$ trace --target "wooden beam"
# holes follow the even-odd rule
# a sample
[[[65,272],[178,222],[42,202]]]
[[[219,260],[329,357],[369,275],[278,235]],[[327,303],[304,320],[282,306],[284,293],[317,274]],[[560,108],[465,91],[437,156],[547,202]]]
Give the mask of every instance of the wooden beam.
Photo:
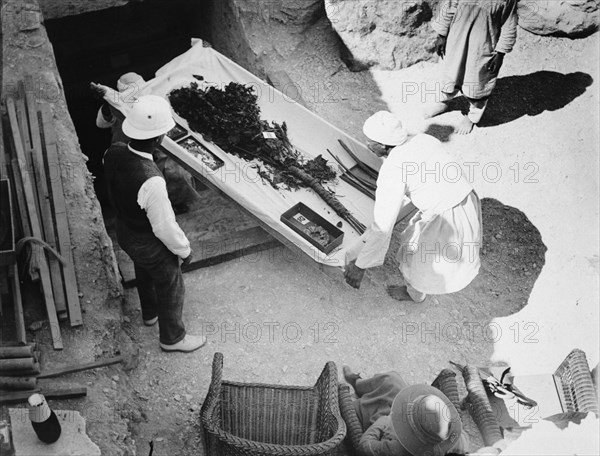
[[[192,235],[188,236],[194,255],[193,261],[187,266],[182,268],[183,273],[189,272],[203,268],[208,267],[280,246],[280,242],[275,239],[258,226],[254,227],[225,233],[223,235],[204,240],[195,240]],[[122,283],[123,287],[127,289],[136,286],[136,281],[133,279]]]
[[[74,265],[68,221],[64,196],[64,191],[56,138],[52,124],[52,115],[47,104],[40,104],[41,111],[38,115],[43,139],[42,145],[45,152],[46,163],[52,191],[51,193],[56,221],[59,249],[60,253],[67,262],[62,268],[70,323],[71,327],[82,325],[83,322],[79,299],[79,293]],[[53,172],[57,172],[54,177]]]
[[[0,347],[0,359],[21,358],[29,358],[34,356],[34,345],[26,345],[24,346],[5,346]]]
[[[0,393],[0,404],[13,404],[27,401],[30,395],[36,392],[42,393],[46,399],[61,400],[85,397],[87,394],[87,387],[72,387],[70,388],[46,388],[42,389],[38,388],[28,391],[19,391],[7,393]]]
[[[26,332],[24,320],[24,314],[18,269],[18,265],[14,263],[11,267],[12,270],[9,273],[11,277],[11,285],[14,313],[16,332],[16,340],[20,343],[26,343]]]
[[[123,356],[118,356],[116,357],[97,361],[88,363],[70,366],[65,367],[53,370],[44,371],[36,378],[41,379],[52,378],[67,374],[79,372],[92,369],[103,367],[120,363],[124,360]]]
[[[0,388],[10,390],[30,390],[35,389],[37,385],[37,381],[36,377],[29,376],[27,377],[0,377]]]
[[[32,142],[31,155],[34,174],[36,178],[36,185],[38,200],[40,211],[40,220],[43,231],[43,240],[55,250],[57,250],[56,237],[54,226],[54,218],[50,202],[50,197],[44,164],[41,140],[37,114],[36,103],[32,95],[33,79],[29,76],[25,76],[25,82],[24,95]],[[59,320],[67,320],[67,309],[62,277],[59,261],[53,255],[48,255],[49,270],[56,310]]]
[[[63,347],[59,324],[53,298],[49,271],[46,261],[40,261],[40,277],[42,288],[42,292],[47,312],[54,349],[62,349]],[[33,185],[30,178],[29,173],[26,172],[21,175],[29,216],[31,221],[32,235],[38,239],[42,238],[41,228],[36,209]],[[21,140],[17,122],[15,104],[12,97],[7,97],[6,101],[13,138],[16,155],[18,162],[26,163],[25,154]]]

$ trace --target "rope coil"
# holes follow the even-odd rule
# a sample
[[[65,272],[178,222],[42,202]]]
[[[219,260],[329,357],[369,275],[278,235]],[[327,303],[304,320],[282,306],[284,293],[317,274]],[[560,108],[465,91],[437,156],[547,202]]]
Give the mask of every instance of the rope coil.
[[[47,252],[54,256],[63,266],[67,266],[67,261],[54,249],[43,240],[33,237],[24,237],[18,241],[15,247],[15,251],[19,257],[19,262],[21,277],[27,277],[33,281],[38,275],[41,261],[45,260],[46,257],[44,252]]]

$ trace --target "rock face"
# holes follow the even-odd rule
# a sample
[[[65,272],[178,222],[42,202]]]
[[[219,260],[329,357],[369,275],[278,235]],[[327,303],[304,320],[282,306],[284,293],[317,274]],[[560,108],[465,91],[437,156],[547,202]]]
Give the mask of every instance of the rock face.
[[[424,60],[434,59],[433,46],[435,39],[435,33],[429,23],[440,0],[413,0],[409,1],[383,0],[325,0],[325,10],[334,29],[340,37],[346,48],[344,59],[352,70],[358,71],[373,66],[390,70],[403,68]]]
[[[598,29],[600,0],[520,0],[519,5],[519,25],[526,30],[539,35],[549,35],[573,37],[580,37],[589,35]]]
[[[292,51],[296,41],[302,41],[302,29],[325,16],[323,0],[213,0],[210,17],[212,45],[219,51],[258,76],[264,79],[271,73],[270,69],[280,55]]]

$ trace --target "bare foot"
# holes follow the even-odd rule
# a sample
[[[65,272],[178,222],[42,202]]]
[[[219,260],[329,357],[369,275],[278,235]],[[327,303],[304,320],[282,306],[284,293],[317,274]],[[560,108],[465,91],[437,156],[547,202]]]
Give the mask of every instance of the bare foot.
[[[354,388],[355,388],[356,381],[360,378],[361,378],[360,374],[354,373],[349,366],[345,365],[343,367],[343,373],[345,381],[349,384]]]
[[[462,135],[470,134],[473,130],[474,124],[467,116],[464,116],[463,119],[459,125],[456,130],[457,134]]]
[[[425,107],[423,113],[423,117],[426,119],[433,117],[434,117],[445,112],[449,109],[447,104],[442,102],[438,102],[432,104]]]

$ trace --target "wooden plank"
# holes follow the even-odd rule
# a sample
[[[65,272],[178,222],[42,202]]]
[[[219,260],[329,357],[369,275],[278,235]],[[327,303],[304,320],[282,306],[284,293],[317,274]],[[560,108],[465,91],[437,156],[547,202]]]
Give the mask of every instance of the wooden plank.
[[[36,392],[42,393],[46,399],[59,400],[71,399],[83,397],[87,395],[87,387],[72,387],[70,388],[46,388],[42,389],[38,388],[28,391],[19,391],[6,393],[0,392],[0,404],[13,404],[27,401],[30,395]]]
[[[39,375],[41,371],[39,362],[35,361],[32,368],[24,369],[4,369],[0,370],[0,375],[3,376],[19,377],[28,376],[35,376]]]
[[[14,346],[0,347],[0,359],[21,358],[30,358],[34,356],[34,345],[27,345],[25,346]]]
[[[33,357],[25,357],[21,358],[14,358],[0,359],[0,371],[26,370],[33,370],[36,362]]]
[[[42,147],[36,106],[36,102],[27,87],[33,87],[33,82],[31,76],[26,76],[24,93],[32,144],[31,153],[32,163],[34,174],[36,178],[36,185],[38,200],[38,206],[40,210],[40,220],[43,232],[43,240],[55,250],[57,250],[56,236],[54,228],[54,217],[52,211],[48,186],[44,165]],[[50,275],[56,311],[59,319],[62,320],[67,320],[67,309],[62,277],[60,263],[53,255],[47,255]]]
[[[42,288],[42,292],[47,311],[54,349],[62,349],[63,345],[57,316],[52,293],[50,277],[48,267],[46,261],[41,261],[39,266],[40,270],[40,277]],[[31,221],[32,235],[38,239],[42,238],[40,224],[35,206],[35,197],[32,183],[28,172],[26,172],[21,175],[29,216]],[[16,155],[19,162],[25,163],[25,153],[23,149],[16,117],[15,103],[11,96],[6,98],[6,105],[8,110],[10,123],[13,136]]]
[[[28,377],[0,377],[0,388],[10,390],[30,390],[35,389],[37,385],[37,381],[36,377],[30,376]]]
[[[79,293],[75,270],[64,194],[57,142],[52,123],[52,115],[47,104],[40,104],[41,111],[38,115],[43,139],[42,143],[50,180],[53,205],[56,218],[56,230],[58,237],[58,250],[67,262],[62,268],[70,323],[71,327],[82,325],[83,322],[79,299]],[[55,176],[51,175],[54,170],[58,174]]]
[[[183,273],[189,272],[218,264],[277,247],[281,245],[280,243],[258,226],[242,230],[229,232],[219,236],[204,240],[198,240],[193,238],[193,236],[189,236],[191,247],[194,253],[194,258],[188,266],[182,268]],[[124,288],[128,289],[136,286],[135,278],[122,282]]]
[[[44,371],[36,377],[39,379],[53,378],[59,376],[83,371],[107,366],[117,364],[124,361],[123,355],[111,358],[88,363],[70,366],[48,371]]]
[[[5,151],[4,148],[3,123],[5,122],[0,122],[0,180],[8,176],[7,165],[8,162],[7,157],[8,151]]]
[[[24,316],[18,268],[18,264],[13,264],[10,273],[12,281],[11,280],[11,285],[14,313],[16,332],[16,340],[20,343],[26,343],[26,332],[24,320]]]

